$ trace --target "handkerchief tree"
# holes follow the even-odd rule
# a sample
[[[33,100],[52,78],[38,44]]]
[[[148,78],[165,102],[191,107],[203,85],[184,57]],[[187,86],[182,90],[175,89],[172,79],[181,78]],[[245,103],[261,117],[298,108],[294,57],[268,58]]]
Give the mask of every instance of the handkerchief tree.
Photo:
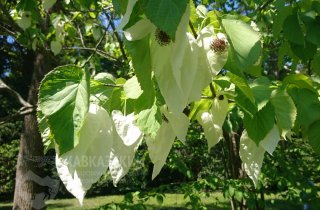
[[[54,148],[56,152],[56,165],[59,176],[69,192],[82,203],[86,193],[101,176],[109,170],[115,186],[127,174],[134,159],[135,152],[143,141],[147,143],[149,156],[154,165],[152,180],[161,172],[174,141],[185,142],[190,121],[196,121],[201,125],[208,144],[208,151],[223,138],[233,142],[235,156],[240,158],[245,172],[257,187],[265,152],[272,154],[280,140],[288,140],[294,135],[307,139],[316,152],[320,152],[319,142],[320,116],[319,88],[320,54],[319,1],[303,1],[299,7],[280,1],[276,3],[269,1],[250,1],[250,7],[257,10],[246,15],[215,10],[209,5],[196,5],[191,0],[149,0],[77,1],[66,1],[44,0],[40,6],[34,1],[21,0],[15,9],[8,10],[7,15],[19,31],[18,41],[37,52],[38,49],[50,50],[57,57],[68,50],[92,52],[83,60],[65,58],[69,63],[56,67],[46,75],[39,86],[37,116],[40,132],[47,149]],[[97,55],[107,57],[117,63],[120,55],[129,70],[118,69],[119,74],[95,73],[97,62],[91,62]],[[112,55],[107,50],[111,48],[108,39],[111,30],[119,43],[120,50]],[[94,47],[87,47],[81,30],[85,31],[87,37],[92,36],[96,43]],[[277,63],[271,61],[275,53],[271,46],[278,46]],[[122,21],[116,26],[112,18],[116,13]],[[86,20],[85,30],[80,28],[82,19]],[[79,46],[73,41],[76,37],[80,39]],[[99,49],[102,42],[106,45],[104,50]],[[8,32],[11,27],[3,26]],[[272,33],[268,30],[272,23]]]

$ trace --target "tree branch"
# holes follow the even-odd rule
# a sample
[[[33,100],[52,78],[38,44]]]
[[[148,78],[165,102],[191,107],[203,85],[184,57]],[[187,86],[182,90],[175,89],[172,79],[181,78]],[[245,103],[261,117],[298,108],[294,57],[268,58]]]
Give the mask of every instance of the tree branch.
[[[119,44],[120,50],[125,60],[129,60],[128,59],[125,52],[123,42],[120,37],[118,33],[115,28],[115,26],[113,22],[111,17],[106,13],[106,15],[109,19],[110,21],[111,27],[114,33]]]
[[[8,28],[4,25],[1,24],[5,21],[1,20],[2,23],[0,23],[0,26],[3,30],[4,28],[4,32],[5,31],[12,36],[15,36],[16,34],[16,33]]]
[[[80,39],[80,41],[83,47],[85,47],[84,38],[83,40],[83,35],[82,35],[80,27],[77,25],[77,29]]]
[[[5,16],[7,20],[9,25],[10,25],[18,32],[23,32],[23,31],[17,24],[13,19],[10,14],[9,11],[1,1],[0,2],[0,8],[1,10]]]
[[[0,79],[0,92],[5,92],[13,97],[24,107],[32,107],[32,105],[23,99],[23,97],[17,92],[11,88],[7,85]]]
[[[22,107],[18,112],[12,115],[10,115],[0,118],[0,125],[2,125],[10,121],[17,119],[26,115],[33,114],[31,113],[36,113],[36,108],[34,107]]]

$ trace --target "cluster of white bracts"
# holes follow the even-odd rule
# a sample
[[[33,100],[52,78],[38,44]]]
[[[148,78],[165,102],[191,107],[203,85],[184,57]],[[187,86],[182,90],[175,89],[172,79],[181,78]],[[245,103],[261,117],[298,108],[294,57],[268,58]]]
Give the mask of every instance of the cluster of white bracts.
[[[155,38],[156,28],[148,19],[143,19],[124,31],[125,38],[130,41],[144,38],[147,34],[152,33],[150,48],[152,69],[157,80],[161,92],[167,105],[161,107],[161,112],[165,117],[155,138],[146,137],[150,158],[154,165],[152,179],[156,177],[165,163],[176,136],[181,142],[185,141],[189,124],[189,119],[182,111],[189,103],[200,99],[202,90],[209,85],[213,77],[219,72],[226,62],[227,58],[227,51],[218,54],[209,48],[215,38],[227,40],[223,34],[215,34],[212,26],[207,27],[200,31],[196,39],[188,31],[188,26],[190,15],[190,9],[188,5],[176,32],[175,40],[163,45]],[[138,127],[134,125],[134,114],[123,116],[120,111],[113,111],[110,117],[106,110],[96,105],[92,104],[79,134],[79,144],[72,150],[56,158],[56,164],[59,176],[69,191],[82,203],[86,191],[109,169],[115,186],[122,177],[127,174],[132,163],[135,152],[144,136]],[[202,113],[199,120],[202,125],[209,144],[209,149],[218,142],[222,132],[222,125],[226,116],[228,107],[227,99],[220,100],[216,98],[213,103],[212,108],[209,112]],[[119,27],[123,29],[128,22],[133,8],[137,0],[129,0],[126,12]]]
[[[215,34],[213,26],[207,26],[200,31],[197,38],[187,31],[190,17],[190,9],[189,4],[177,28],[175,36],[175,40],[168,43],[159,43],[158,31],[153,23],[146,18],[140,20],[135,24],[124,30],[124,34],[127,40],[132,41],[141,39],[151,33],[151,41],[150,48],[152,69],[167,106],[161,107],[161,112],[168,119],[163,121],[157,134],[154,140],[147,136],[146,140],[148,147],[150,158],[154,165],[152,178],[156,178],[164,164],[176,137],[183,142],[184,142],[187,133],[189,122],[188,118],[182,113],[185,107],[191,102],[199,100],[201,97],[202,90],[212,82],[212,78],[220,71],[227,61],[228,50],[217,53],[210,47],[215,39],[223,39],[227,45],[229,43],[223,33]],[[202,114],[199,120],[203,127],[208,141],[209,149],[218,142],[222,132],[222,125],[225,119],[228,108],[228,103],[226,97],[222,100],[215,99],[210,111]],[[137,0],[129,0],[126,13],[119,28],[121,29],[125,28]]]

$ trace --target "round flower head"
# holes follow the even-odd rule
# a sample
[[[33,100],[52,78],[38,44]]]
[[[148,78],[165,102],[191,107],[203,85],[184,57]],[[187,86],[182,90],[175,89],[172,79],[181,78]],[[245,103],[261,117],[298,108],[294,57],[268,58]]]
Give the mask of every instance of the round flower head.
[[[225,35],[222,33],[215,34],[213,26],[207,26],[200,31],[199,36],[197,40],[200,47],[202,47],[206,55],[206,61],[214,77],[219,71],[220,71],[225,64],[227,60],[228,54],[228,48],[229,44]]]
[[[223,53],[227,50],[228,46],[228,42],[224,35],[225,34],[219,33],[217,34],[217,38],[213,39],[213,40],[210,45],[210,49],[217,53]]]
[[[168,45],[169,43],[170,45],[171,40],[168,34],[158,28],[157,28],[155,32],[155,38],[159,45],[164,46]]]

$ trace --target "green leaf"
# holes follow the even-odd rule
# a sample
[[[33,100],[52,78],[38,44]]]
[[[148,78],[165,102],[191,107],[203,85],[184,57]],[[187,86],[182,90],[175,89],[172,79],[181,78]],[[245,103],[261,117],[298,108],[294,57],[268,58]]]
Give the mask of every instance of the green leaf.
[[[196,102],[192,104],[191,109],[189,116],[190,121],[191,120],[196,118],[198,113],[201,113],[207,110],[209,110],[211,103],[209,100],[205,99],[201,99],[200,101],[196,101]]]
[[[38,120],[38,126],[39,130],[42,140],[44,147],[44,151],[45,155],[47,153],[49,149],[54,149],[54,140],[51,135],[49,126],[47,122],[47,120],[39,110],[37,114]]]
[[[109,113],[110,112],[112,112],[114,110],[123,110],[123,101],[122,95],[123,91],[121,87],[115,87],[117,88],[113,88],[113,89],[110,100],[109,101],[107,105]],[[121,85],[125,84],[126,80],[122,78],[118,78],[115,83],[117,84],[115,85]]]
[[[299,45],[292,43],[290,43],[291,49],[293,53],[301,59],[306,62],[314,56],[317,51],[317,46],[313,44],[308,41],[307,41],[303,44],[305,45]]]
[[[136,124],[141,130],[141,131],[147,135],[149,135],[153,138],[156,136],[157,132],[160,127],[161,119],[161,115],[160,110],[156,104],[155,104],[149,109],[147,109],[142,111],[138,114],[136,118],[137,118]]]
[[[320,102],[318,98],[318,94],[307,89],[295,88],[291,88],[287,91],[291,96],[296,106],[297,110],[297,120],[300,125],[301,125],[303,132],[304,132],[308,131],[309,127],[316,121],[320,120]]]
[[[315,122],[309,127],[308,134],[308,139],[310,144],[317,153],[320,153],[320,131],[320,120],[319,120]]]
[[[178,0],[180,1],[174,0],[145,0],[144,10],[146,15],[149,20],[160,29],[169,35],[171,39],[175,40],[175,34],[178,26],[182,17],[186,10],[189,1],[187,0]]]
[[[236,88],[235,90],[236,94],[235,100],[237,104],[238,105],[248,114],[251,116],[253,116],[258,110],[257,106],[255,104],[255,99],[253,93],[246,80],[234,74],[229,73],[228,76],[230,77],[230,81],[234,84],[235,84]]]
[[[286,38],[290,41],[298,45],[304,45],[304,37],[301,26],[300,27],[300,22],[298,18],[298,16],[296,13],[286,17],[286,18],[283,25],[283,31]]]
[[[284,84],[289,85],[293,85],[299,88],[303,88],[311,90],[311,91],[315,91],[313,87],[312,81],[311,78],[303,74],[291,74],[293,75],[286,76],[283,81]]]
[[[234,74],[229,73],[228,76],[230,77],[230,81],[240,90],[241,90],[246,97],[253,103],[255,103],[255,99],[253,93],[248,84],[246,80],[241,77],[238,76]]]
[[[144,92],[141,89],[141,88],[136,76],[133,76],[133,77],[126,81],[126,82],[123,87],[124,91],[126,97],[131,99],[135,99],[139,98],[139,96]]]
[[[281,89],[279,89],[272,91],[272,92],[270,101],[273,106],[275,110],[275,115],[277,124],[281,130],[282,132],[281,136],[285,136],[291,129],[294,125],[295,120],[297,115],[297,111],[293,101],[286,91]]]
[[[95,75],[93,79],[90,80],[90,102],[97,104],[98,104],[109,111],[108,102],[112,95],[114,87],[112,85],[115,85],[115,80],[113,76],[111,74],[107,73],[100,73],[96,75]],[[107,86],[107,85],[111,85],[111,86]]]
[[[262,49],[261,48],[260,36],[259,36],[258,32],[254,31],[249,25],[242,21],[233,19],[222,19],[222,23],[229,40],[230,45],[228,61],[232,67],[230,70],[233,68],[237,68],[245,71],[247,67],[251,66],[257,62],[261,54]]]
[[[271,95],[270,82],[268,78],[264,77],[259,77],[251,84],[250,85],[252,92],[255,98],[256,103],[258,107],[258,110],[261,110],[269,101],[269,99]]]
[[[292,7],[289,6],[285,7],[284,6],[280,8],[278,12],[276,12],[274,18],[273,16],[274,22],[272,26],[272,31],[275,37],[278,37],[283,29],[283,23],[287,16],[289,16],[292,12]]]
[[[313,71],[319,75],[320,75],[320,51],[318,51],[316,55],[315,54],[314,58],[311,63],[311,67]]]
[[[37,1],[35,0],[21,0],[17,3],[16,8],[18,11],[20,10],[23,11],[33,11],[38,8],[37,5]]]
[[[114,7],[116,12],[119,14],[125,14],[128,2],[128,0],[112,0],[112,3]]]
[[[43,0],[43,6],[44,10],[47,10],[51,8],[56,2],[56,0]]]
[[[312,22],[307,25],[307,29],[306,40],[307,40],[312,43],[318,46],[319,48],[320,44],[320,22],[319,18],[315,18]]]
[[[39,100],[38,104],[41,111],[46,117],[52,133],[54,137],[58,154],[61,155],[75,147],[78,143],[78,132],[80,129],[84,120],[85,114],[87,113],[89,105],[89,77],[87,72],[77,66],[69,65],[56,68],[48,74],[46,76],[41,83],[39,93]]]
[[[272,128],[274,124],[274,120],[275,112],[273,106],[269,103],[259,111],[252,117],[251,117],[247,114],[244,115],[244,125],[248,133],[248,136],[257,144],[263,139]]]
[[[142,95],[137,99],[135,106],[135,112],[137,113],[145,109],[151,108],[154,103],[155,96],[155,92],[152,77],[151,62],[150,51],[149,36],[147,36],[140,40],[134,41],[128,42],[130,41],[125,41],[126,48],[131,56],[132,60],[132,64],[134,69],[135,74],[141,86],[142,91]]]

